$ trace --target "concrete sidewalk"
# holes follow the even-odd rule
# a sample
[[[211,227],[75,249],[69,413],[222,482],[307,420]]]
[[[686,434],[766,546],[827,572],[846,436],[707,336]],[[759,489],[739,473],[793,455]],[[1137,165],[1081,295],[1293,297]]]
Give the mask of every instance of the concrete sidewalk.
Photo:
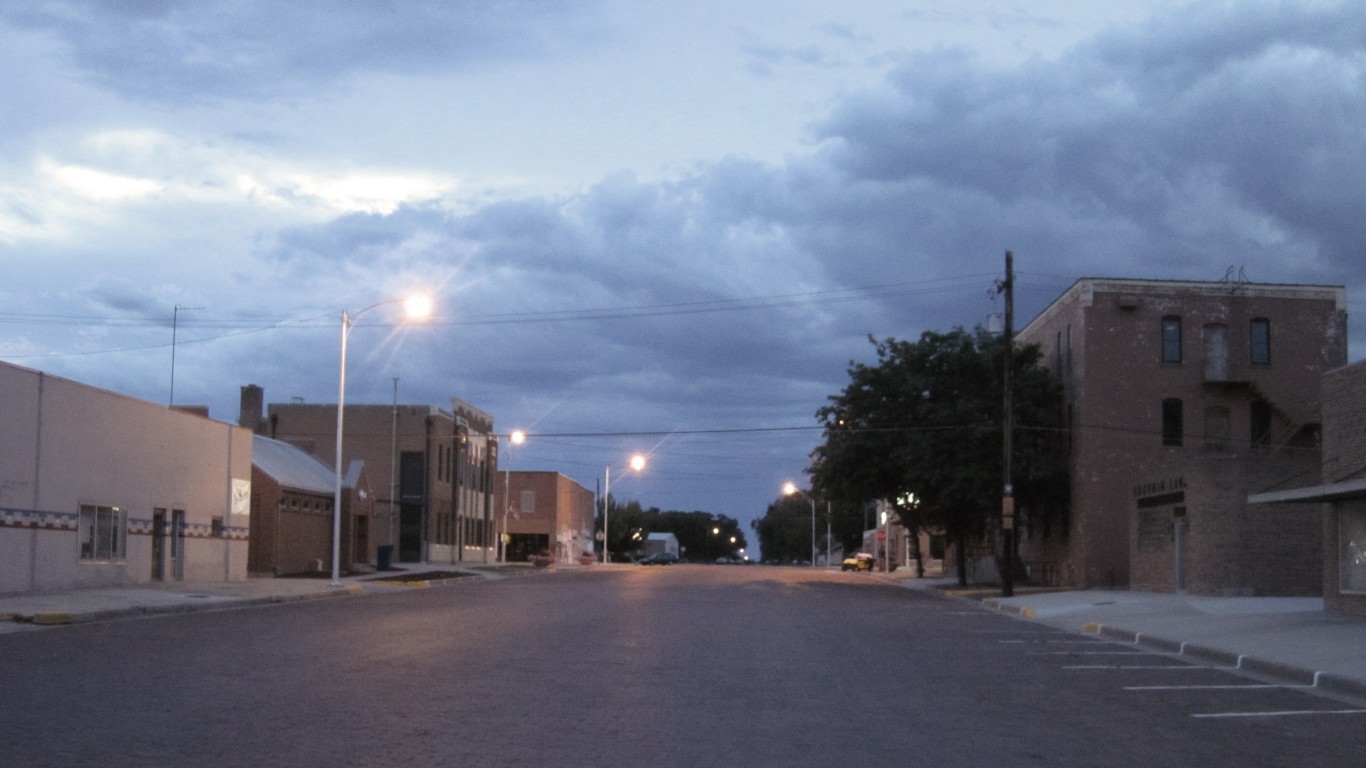
[[[935,590],[948,595],[978,599],[989,607],[1065,630],[1097,635],[1108,639],[1241,670],[1258,677],[1316,687],[1326,694],[1366,703],[1366,618],[1325,614],[1322,598],[1212,597],[1120,591],[1020,592],[1010,598],[984,595],[984,591],[955,592],[942,581],[913,579],[900,581],[902,586]]]
[[[342,577],[340,586],[333,586],[328,578],[295,578],[253,577],[241,582],[189,583],[169,583],[120,587],[109,587],[0,595],[0,633],[38,626],[79,623],[135,616],[233,608],[301,600],[335,598],[501,577],[541,570],[518,564],[505,565],[464,568],[435,565],[406,566],[404,570],[369,573]]]

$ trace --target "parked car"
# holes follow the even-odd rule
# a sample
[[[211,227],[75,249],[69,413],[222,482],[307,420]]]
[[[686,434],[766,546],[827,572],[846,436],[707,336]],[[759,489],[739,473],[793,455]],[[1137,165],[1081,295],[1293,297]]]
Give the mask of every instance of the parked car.
[[[848,558],[845,558],[842,562],[841,571],[869,571],[873,570],[875,560],[874,556],[868,553],[858,553]]]
[[[641,560],[639,564],[646,565],[667,565],[679,562],[679,557],[675,554],[667,552],[658,552],[650,555]]]

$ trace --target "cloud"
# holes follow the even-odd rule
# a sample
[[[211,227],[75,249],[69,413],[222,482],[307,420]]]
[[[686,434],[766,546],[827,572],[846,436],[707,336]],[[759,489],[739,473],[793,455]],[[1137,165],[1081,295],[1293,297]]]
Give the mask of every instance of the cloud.
[[[476,3],[452,3],[429,0],[388,0],[384,2],[335,2],[315,0],[282,3],[242,0],[226,4],[199,3],[192,0],[13,0],[0,6],[0,20],[41,31],[63,42],[73,64],[90,80],[130,98],[158,102],[208,102],[224,99],[300,96],[331,86],[360,71],[418,73],[521,59],[577,47],[603,33],[591,4],[546,0],[504,0]]]

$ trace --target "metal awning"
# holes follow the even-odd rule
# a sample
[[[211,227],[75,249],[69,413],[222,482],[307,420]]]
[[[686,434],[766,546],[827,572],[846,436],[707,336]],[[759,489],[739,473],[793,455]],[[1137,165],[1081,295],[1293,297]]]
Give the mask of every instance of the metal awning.
[[[1301,503],[1306,504],[1323,503],[1354,499],[1366,498],[1366,477],[1351,480],[1287,490],[1248,495],[1247,503],[1252,504],[1279,503]]]

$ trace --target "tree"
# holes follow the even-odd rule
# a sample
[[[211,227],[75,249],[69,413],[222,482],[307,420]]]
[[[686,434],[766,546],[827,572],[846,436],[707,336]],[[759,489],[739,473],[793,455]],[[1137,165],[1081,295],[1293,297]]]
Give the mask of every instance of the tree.
[[[810,470],[815,488],[822,495],[851,502],[882,498],[897,504],[902,522],[915,534],[921,526],[939,526],[958,547],[959,582],[966,583],[965,544],[984,531],[999,512],[1002,492],[1003,341],[980,328],[972,332],[957,328],[946,333],[926,331],[917,342],[869,339],[876,351],[877,365],[850,363],[850,384],[816,414],[823,424],[825,442],[815,450]],[[1057,517],[1066,509],[1064,464],[1060,450],[1061,389],[1049,372],[1040,365],[1038,347],[1017,347],[1013,353],[1014,412],[1017,428],[1012,464],[1015,502],[1041,524]]]
[[[759,539],[761,549],[766,560],[776,560],[780,562],[797,562],[809,560],[812,551],[811,508],[808,500],[794,496],[784,496],[769,505],[763,517],[752,521],[751,525]]]

